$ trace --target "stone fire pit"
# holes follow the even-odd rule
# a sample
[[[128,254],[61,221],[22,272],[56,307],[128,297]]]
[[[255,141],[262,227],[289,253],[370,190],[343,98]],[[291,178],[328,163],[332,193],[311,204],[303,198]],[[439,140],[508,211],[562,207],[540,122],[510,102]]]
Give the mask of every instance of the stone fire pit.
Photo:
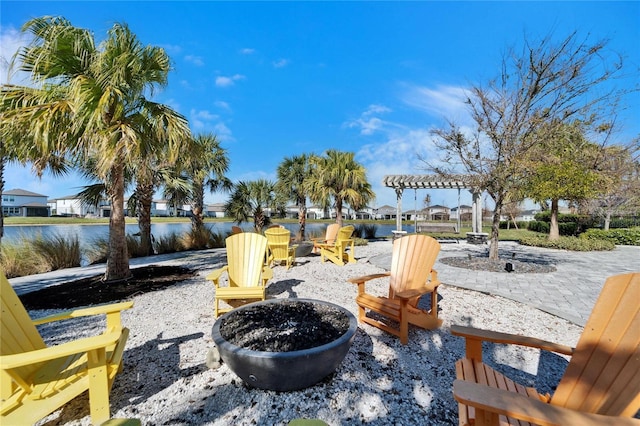
[[[221,316],[213,326],[212,335],[220,357],[247,385],[257,388],[280,391],[292,391],[312,386],[333,372],[343,360],[349,350],[357,329],[357,322],[355,316],[345,309],[332,303],[310,299],[271,299],[242,306]]]

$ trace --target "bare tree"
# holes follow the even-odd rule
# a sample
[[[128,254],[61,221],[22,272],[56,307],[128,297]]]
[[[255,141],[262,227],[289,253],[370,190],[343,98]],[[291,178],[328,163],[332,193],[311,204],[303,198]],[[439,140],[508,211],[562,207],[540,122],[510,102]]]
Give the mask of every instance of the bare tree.
[[[555,43],[550,35],[535,44],[525,41],[522,51],[518,52],[512,48],[504,55],[498,77],[484,85],[471,86],[466,101],[476,129],[471,135],[451,120],[446,128],[433,130],[436,146],[443,150],[444,156],[440,164],[427,163],[428,168],[444,176],[466,172],[472,185],[487,192],[494,202],[489,258],[498,260],[498,240],[500,216],[504,205],[511,193],[517,192],[523,183],[523,172],[520,160],[537,141],[533,136],[543,123],[557,122],[562,123],[582,119],[595,127],[606,127],[610,111],[625,92],[603,84],[620,74],[623,60],[618,56],[609,61],[605,40],[591,44],[574,33]]]

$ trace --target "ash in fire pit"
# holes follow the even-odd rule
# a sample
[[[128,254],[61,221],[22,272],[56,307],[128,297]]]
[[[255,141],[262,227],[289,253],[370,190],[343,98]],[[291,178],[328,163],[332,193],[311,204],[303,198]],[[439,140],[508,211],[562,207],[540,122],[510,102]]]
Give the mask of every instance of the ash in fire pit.
[[[320,346],[333,341],[340,337],[348,330],[350,323],[349,318],[342,312],[328,305],[297,301],[284,301],[280,303],[268,304],[230,312],[224,319],[220,327],[220,332],[223,338],[235,345],[244,348],[257,351],[280,352],[296,351]]]

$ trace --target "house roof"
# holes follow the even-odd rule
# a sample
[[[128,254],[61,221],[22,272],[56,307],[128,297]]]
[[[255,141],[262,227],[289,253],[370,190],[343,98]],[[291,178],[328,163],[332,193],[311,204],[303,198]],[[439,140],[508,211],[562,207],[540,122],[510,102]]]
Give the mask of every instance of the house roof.
[[[25,190],[21,189],[13,189],[2,192],[2,195],[29,196],[46,197],[48,196],[44,195]]]

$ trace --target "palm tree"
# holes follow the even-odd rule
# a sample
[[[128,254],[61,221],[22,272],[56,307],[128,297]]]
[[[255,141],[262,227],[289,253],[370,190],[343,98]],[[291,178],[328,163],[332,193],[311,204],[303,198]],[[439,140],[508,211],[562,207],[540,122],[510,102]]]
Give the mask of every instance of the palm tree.
[[[245,182],[241,181],[235,185],[230,198],[225,205],[225,212],[235,220],[238,224],[248,221],[250,217],[253,217],[255,231],[261,233],[264,227],[270,223],[270,219],[265,213],[265,208],[272,206],[275,198],[275,184],[265,179],[258,179],[260,180]]]
[[[298,156],[286,157],[280,164],[277,169],[278,180],[276,184],[276,191],[285,195],[286,199],[294,201],[298,209],[299,230],[296,237],[297,241],[304,241],[305,237],[306,219],[307,208],[306,205],[307,196],[305,184],[310,175],[309,156],[302,154]]]
[[[77,163],[82,163],[88,156],[96,158],[96,175],[105,183],[111,206],[109,245],[105,281],[125,279],[131,276],[125,236],[124,197],[125,187],[124,169],[126,164],[136,164],[146,155],[168,145],[168,152],[178,152],[178,144],[191,136],[186,119],[170,108],[147,100],[144,95],[152,92],[156,86],[166,85],[170,59],[162,48],[143,46],[125,24],[115,24],[109,31],[106,40],[97,49],[91,31],[74,27],[66,19],[59,17],[44,17],[31,20],[24,25],[23,30],[33,33],[33,43],[20,52],[21,70],[31,73],[32,79],[42,88],[37,91],[21,87],[11,87],[3,91],[2,97],[13,105],[10,119],[24,123],[30,121],[29,135],[44,154],[53,152],[64,154]]]
[[[191,204],[192,218],[191,216],[193,232],[198,232],[204,227],[204,195],[205,189],[214,192],[219,190],[230,191],[233,186],[231,182],[224,174],[228,171],[229,161],[226,150],[221,147],[215,134],[198,134],[188,145],[188,151],[180,166],[184,171],[191,184],[191,188],[188,198]]]
[[[326,206],[329,199],[333,199],[336,213],[336,222],[343,227],[342,207],[345,202],[356,210],[364,207],[376,197],[367,179],[365,167],[354,160],[354,153],[335,150],[327,150],[324,156],[314,156],[310,157],[311,173],[306,185],[311,201]]]

